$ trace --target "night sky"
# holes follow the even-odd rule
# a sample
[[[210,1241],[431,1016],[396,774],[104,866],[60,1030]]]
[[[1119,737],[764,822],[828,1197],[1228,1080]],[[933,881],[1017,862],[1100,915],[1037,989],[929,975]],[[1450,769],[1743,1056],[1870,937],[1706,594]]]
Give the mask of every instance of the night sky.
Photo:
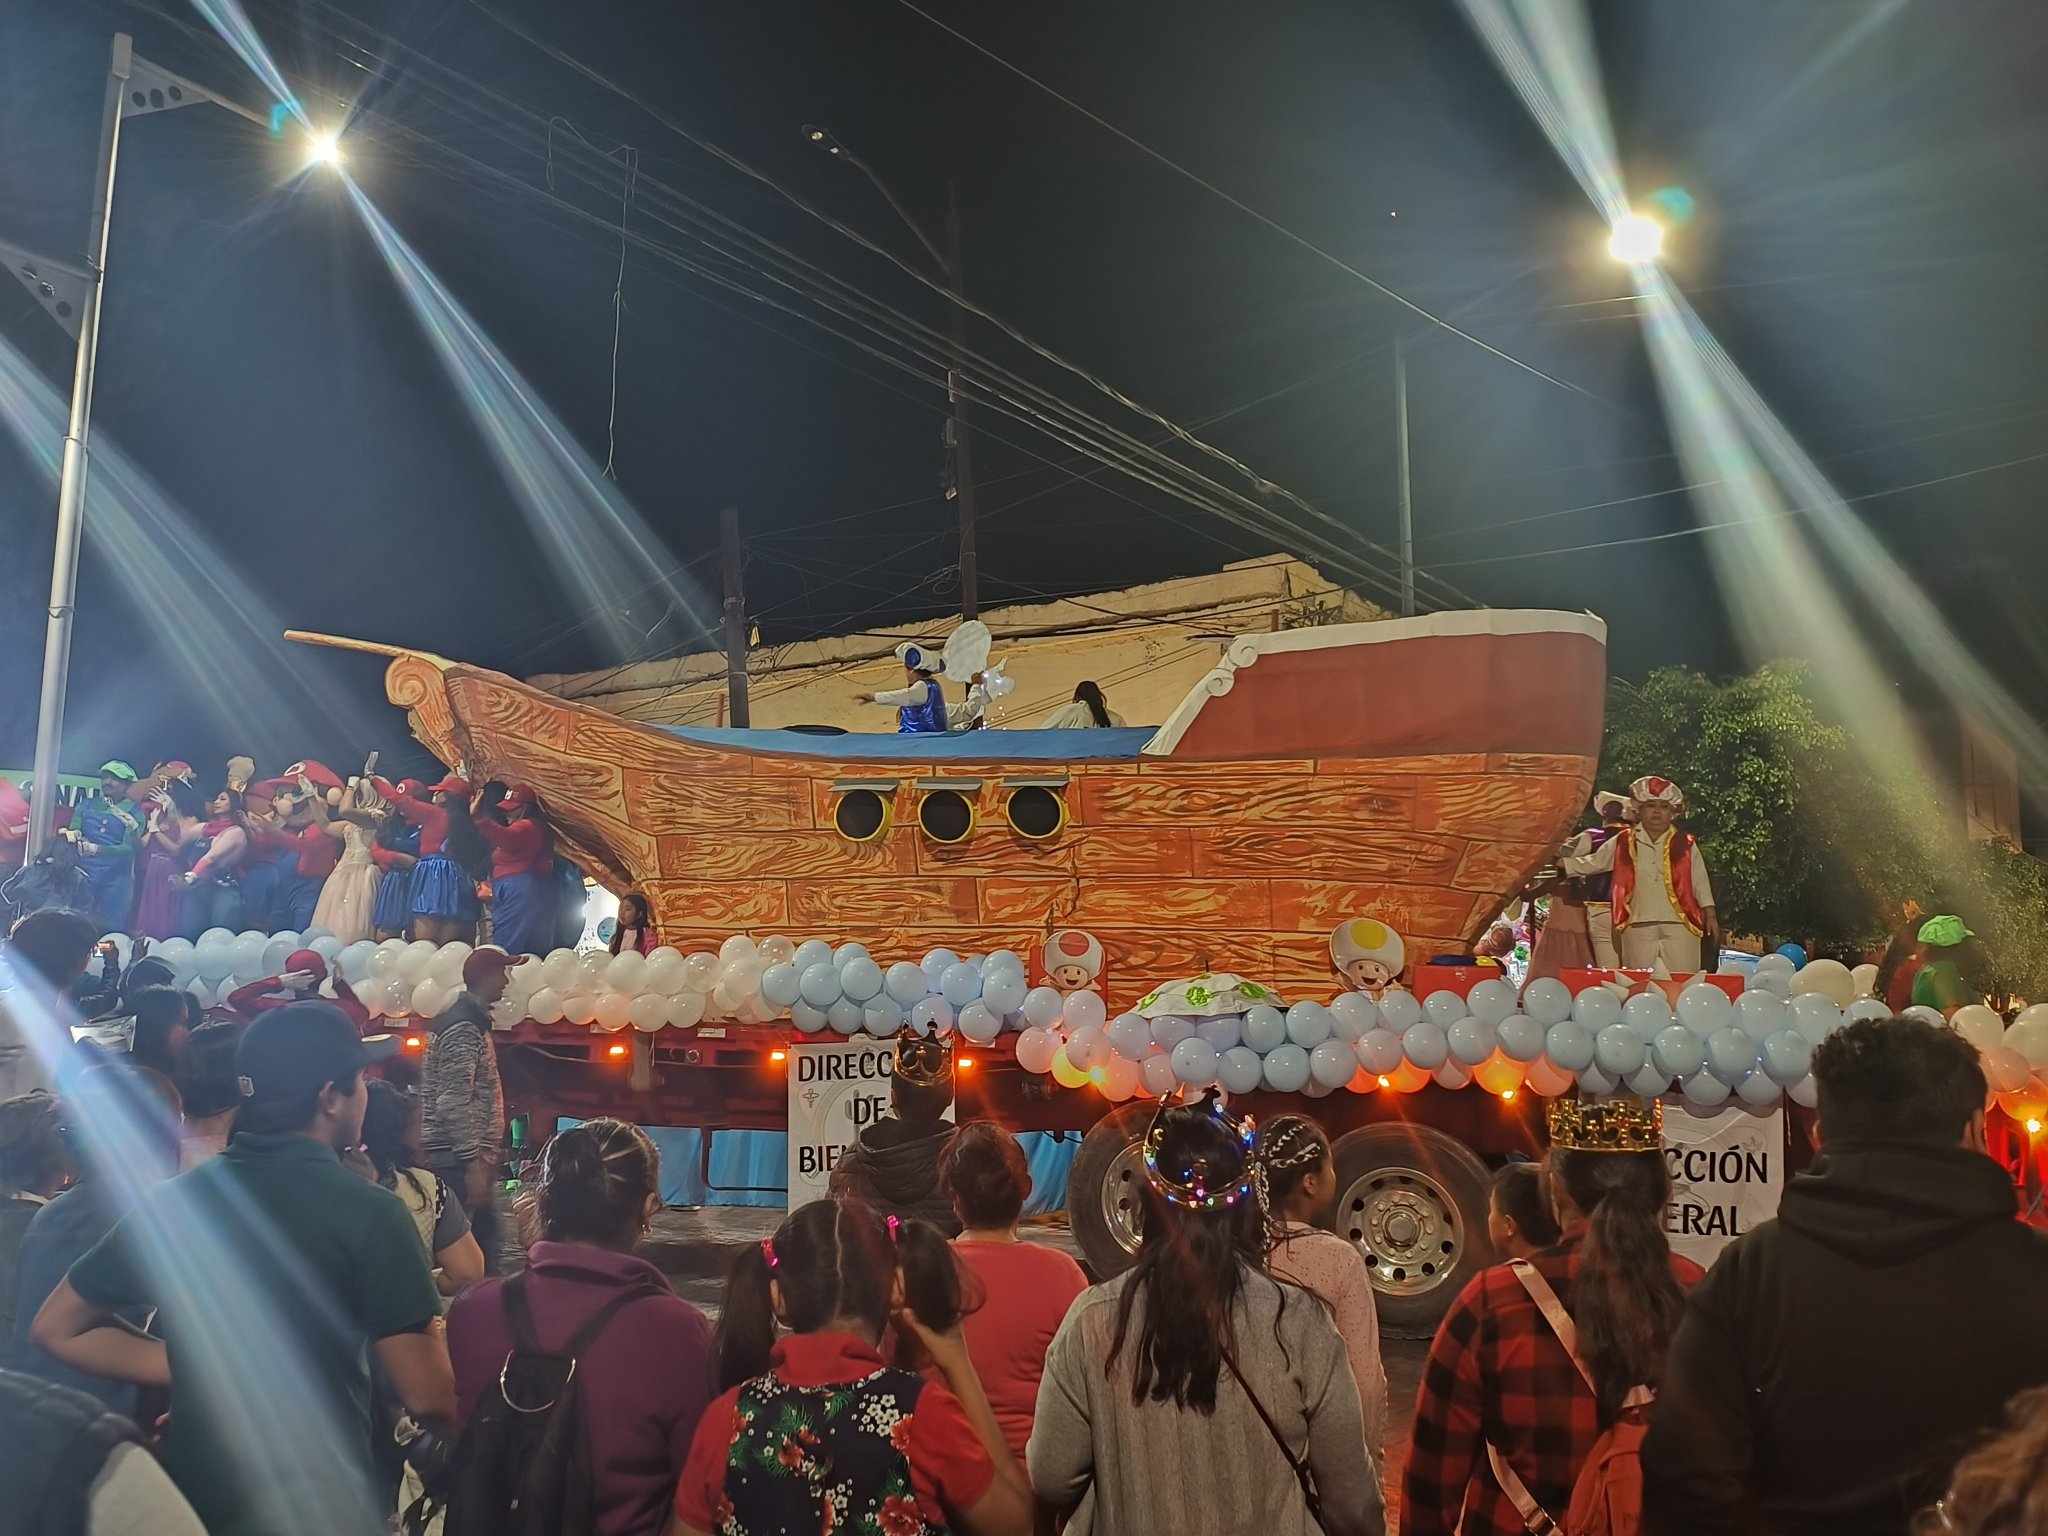
[[[1216,420],[1203,435],[1366,539],[1392,542],[1396,522],[1391,341],[1407,338],[1419,558],[1480,602],[1601,612],[1618,674],[1679,662],[1725,671],[1748,663],[1698,537],[1579,549],[1693,526],[1683,483],[1619,267],[1594,212],[1451,3],[929,3],[944,20],[1309,241],[1583,393],[1558,388],[1428,325],[889,0],[589,4],[247,0],[248,14],[316,118],[352,100],[351,173],[595,460],[606,461],[618,240],[619,195],[572,172],[567,136],[634,148],[643,182],[627,226],[697,260],[691,238],[657,222],[656,180],[934,327],[946,322],[934,296],[664,126],[669,116],[914,264],[925,254],[868,182],[803,141],[800,124],[828,124],[935,230],[958,181],[969,292],[1019,329],[1178,422]],[[64,768],[185,756],[213,778],[225,756],[418,759],[372,661],[282,645],[284,625],[415,645],[518,673],[600,666],[687,649],[715,615],[717,508],[742,508],[749,610],[769,641],[906,624],[954,608],[952,509],[940,496],[942,396],[930,385],[636,247],[626,257],[615,441],[617,486],[685,571],[678,591],[609,593],[610,616],[544,550],[340,186],[296,171],[298,147],[207,107],[126,124],[94,422],[155,481],[166,553],[129,549],[126,582],[88,533]],[[1682,185],[1698,213],[1670,238],[1668,268],[1737,361],[1842,492],[1859,497],[2048,450],[2043,258],[2048,252],[2048,16],[2040,5],[1629,0],[1590,8],[1630,193]],[[82,245],[107,35],[131,30],[142,55],[265,109],[266,92],[183,1],[4,0],[0,15],[0,238],[73,259]],[[983,605],[1192,573],[1278,545],[1085,462],[1028,426],[992,419],[976,437]],[[2037,603],[2047,462],[1863,501],[1856,511],[1931,593],[1967,644],[2037,715],[2048,711],[2048,651]],[[30,760],[55,494],[9,433],[0,433],[0,497],[9,557],[0,568],[0,765]],[[14,283],[0,287],[0,338],[65,393],[70,342]],[[976,324],[971,340],[1066,399],[1149,439],[1157,430]],[[495,22],[492,10],[624,87],[629,102]]]

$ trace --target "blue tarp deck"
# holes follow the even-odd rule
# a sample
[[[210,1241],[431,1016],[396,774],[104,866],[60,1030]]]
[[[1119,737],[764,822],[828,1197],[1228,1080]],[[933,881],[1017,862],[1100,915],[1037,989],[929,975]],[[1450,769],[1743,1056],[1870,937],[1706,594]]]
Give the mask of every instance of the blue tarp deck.
[[[1015,730],[995,729],[939,733],[906,733],[856,732],[824,734],[778,729],[745,729],[666,725],[659,729],[681,740],[708,747],[839,760],[949,761],[1043,763],[1134,759],[1155,731],[1150,727],[1092,729]]]

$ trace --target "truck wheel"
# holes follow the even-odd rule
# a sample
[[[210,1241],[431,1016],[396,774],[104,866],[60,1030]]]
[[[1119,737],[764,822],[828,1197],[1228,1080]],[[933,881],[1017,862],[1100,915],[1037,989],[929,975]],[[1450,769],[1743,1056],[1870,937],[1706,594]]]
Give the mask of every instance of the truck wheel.
[[[1095,1278],[1102,1281],[1121,1273],[1135,1262],[1142,1230],[1143,1196],[1142,1141],[1156,1107],[1150,1100],[1123,1106],[1097,1122],[1087,1133],[1069,1171],[1068,1208],[1072,1231]]]
[[[1339,1194],[1331,1227],[1362,1250],[1375,1291],[1382,1329],[1396,1337],[1428,1339],[1469,1278],[1493,1260],[1485,1229],[1490,1177],[1482,1161],[1458,1140],[1427,1126],[1380,1124],[1357,1129],[1340,1136],[1331,1149]]]

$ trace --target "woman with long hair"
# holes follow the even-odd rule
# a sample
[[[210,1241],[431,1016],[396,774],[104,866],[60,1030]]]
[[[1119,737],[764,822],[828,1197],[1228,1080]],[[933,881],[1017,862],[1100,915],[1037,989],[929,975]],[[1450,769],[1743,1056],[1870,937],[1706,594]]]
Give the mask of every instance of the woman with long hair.
[[[419,831],[419,852],[409,883],[409,915],[414,939],[440,944],[473,941],[481,910],[475,884],[488,871],[489,851],[470,818],[470,782],[451,772],[427,790],[425,799],[374,775],[369,781],[375,791],[393,804],[400,815]]]
[[[367,786],[361,779],[352,779],[346,790],[330,790],[325,793],[334,813],[318,824],[342,845],[339,859],[323,882],[313,915],[313,926],[327,930],[345,945],[371,938],[383,874],[372,848],[378,817],[363,804]]]
[[[448,1315],[448,1342],[456,1380],[459,1422],[467,1422],[487,1393],[499,1392],[515,1336],[511,1308],[520,1305],[542,1350],[561,1351],[571,1338],[595,1325],[595,1334],[575,1350],[575,1375],[590,1448],[597,1536],[658,1536],[665,1526],[684,1460],[713,1392],[711,1330],[702,1313],[674,1293],[662,1271],[633,1251],[661,1206],[659,1152],[643,1130],[615,1119],[600,1118],[556,1133],[543,1149],[538,1199],[539,1231],[522,1275],[483,1282],[456,1299]]]
[[[616,955],[630,949],[645,956],[659,946],[660,941],[653,923],[650,903],[644,894],[634,891],[621,897],[609,946],[610,953]]]
[[[1076,685],[1071,701],[1052,712],[1041,724],[1042,729],[1077,729],[1122,727],[1125,723],[1123,718],[1109,707],[1100,686],[1092,680],[1084,680]]]
[[[1387,1380],[1380,1349],[1377,1310],[1369,1273],[1359,1247],[1323,1227],[1333,1215],[1338,1189],[1330,1142],[1321,1127],[1303,1115],[1278,1115],[1259,1130],[1258,1151],[1271,1216],[1268,1267],[1274,1277],[1307,1290],[1329,1308],[1340,1336],[1344,1339],[1360,1398],[1368,1450],[1378,1461],[1387,1419]]]
[[[1072,1258],[1054,1246],[1020,1239],[1017,1225],[1032,1184],[1028,1160],[1016,1137],[995,1122],[981,1120],[962,1125],[947,1142],[938,1159],[938,1185],[953,1207],[963,1229],[952,1245],[956,1258],[978,1281],[986,1299],[962,1324],[966,1347],[1014,1454],[1022,1463],[1031,1429],[1046,1352],[1074,1299],[1087,1288],[1086,1276]]]
[[[183,931],[183,898],[178,879],[202,843],[204,832],[203,802],[191,782],[181,778],[166,778],[151,791],[147,800],[140,891],[134,929],[137,936],[160,940],[177,936]]]
[[[376,1173],[376,1182],[396,1194],[411,1216],[432,1266],[437,1287],[444,1296],[453,1296],[484,1277],[484,1257],[457,1197],[444,1180],[424,1165],[419,1146],[419,1103],[413,1096],[385,1081],[375,1079],[368,1084],[368,1098],[362,1125],[362,1147]]]
[[[1440,1325],[1425,1366],[1401,1513],[1402,1536],[1522,1536],[1538,1511],[1555,1521],[1565,1517],[1577,1479],[1597,1438],[1620,1421],[1642,1422],[1659,1383],[1666,1351],[1700,1267],[1670,1251],[1661,1222],[1670,1188],[1658,1103],[1627,1099],[1550,1101],[1548,1183],[1562,1235],[1557,1245],[1474,1276]],[[1576,1348],[1568,1348],[1551,1314],[1568,1317]]]
[[[820,1200],[793,1211],[771,1238],[742,1249],[728,1279],[717,1335],[719,1378],[726,1390],[703,1416],[677,1491],[672,1536],[706,1536],[713,1531],[966,1531],[972,1536],[1025,1536],[1032,1528],[1032,1503],[962,1340],[962,1275],[942,1234],[926,1223],[885,1218],[861,1202]],[[900,1353],[923,1357],[938,1379],[885,1361],[880,1344],[893,1321]]]
[[[233,932],[241,929],[244,914],[237,872],[252,850],[252,833],[242,793],[223,787],[206,805],[208,818],[202,827],[207,841],[204,852],[180,879],[185,898],[183,907],[185,937],[195,939],[209,928],[223,928]]]
[[[1265,1221],[1253,1123],[1230,1113],[1212,1092],[1189,1104],[1162,1104],[1143,1141],[1145,1225],[1137,1264],[1118,1279],[1091,1288],[1075,1301],[1048,1352],[1027,1458],[1034,1491],[1099,1536],[1126,1536],[1170,1528],[1187,1536],[1310,1536],[1379,1536],[1385,1515],[1352,1372],[1328,1309],[1265,1270]]]
[[[532,786],[519,782],[505,787],[495,801],[488,786],[473,828],[489,847],[492,941],[512,954],[546,954],[551,948],[555,923],[554,834]]]
[[[2048,1529],[2048,1387],[2038,1387],[2017,1394],[2008,1405],[2004,1431],[1957,1462],[1943,1499],[1920,1516],[1913,1528],[1917,1536],[2035,1536]]]
[[[380,874],[371,920],[371,937],[377,940],[408,937],[410,921],[410,879],[419,859],[420,829],[406,820],[395,805],[374,790],[374,780],[368,780],[369,793],[363,796],[362,815],[372,818],[370,856]],[[423,782],[410,778],[399,781],[397,790],[415,798],[425,793]]]

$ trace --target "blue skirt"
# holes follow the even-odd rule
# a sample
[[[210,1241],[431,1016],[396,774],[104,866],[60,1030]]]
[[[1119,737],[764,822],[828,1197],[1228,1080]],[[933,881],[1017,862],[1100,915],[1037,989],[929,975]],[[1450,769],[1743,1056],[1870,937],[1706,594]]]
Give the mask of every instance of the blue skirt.
[[[527,874],[493,877],[492,884],[492,942],[511,953],[546,954],[553,944],[556,917],[555,900],[558,883],[552,874]]]
[[[410,918],[411,870],[387,870],[378,883],[372,921],[372,933],[404,934]]]
[[[480,913],[473,880],[455,861],[444,854],[423,855],[414,868],[410,884],[410,912],[413,917],[474,922]]]

